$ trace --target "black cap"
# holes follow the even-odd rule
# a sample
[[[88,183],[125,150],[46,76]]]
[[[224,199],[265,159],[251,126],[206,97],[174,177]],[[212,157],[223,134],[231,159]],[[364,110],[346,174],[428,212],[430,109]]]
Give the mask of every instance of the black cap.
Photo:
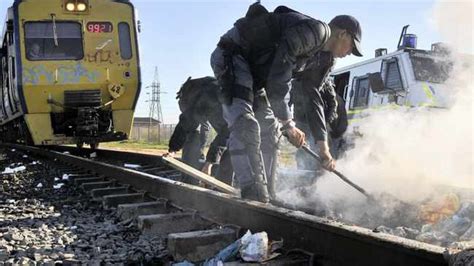
[[[347,31],[353,37],[354,47],[352,54],[356,55],[357,56],[362,56],[361,51],[360,43],[361,41],[361,28],[359,22],[353,17],[349,15],[339,15],[332,19],[328,24]]]

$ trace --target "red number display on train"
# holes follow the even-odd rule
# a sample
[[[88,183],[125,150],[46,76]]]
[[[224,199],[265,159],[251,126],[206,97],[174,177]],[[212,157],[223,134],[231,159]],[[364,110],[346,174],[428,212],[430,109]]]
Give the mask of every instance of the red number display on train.
[[[87,24],[87,28],[88,32],[95,33],[108,33],[113,31],[113,28],[111,23],[107,22],[90,22]]]

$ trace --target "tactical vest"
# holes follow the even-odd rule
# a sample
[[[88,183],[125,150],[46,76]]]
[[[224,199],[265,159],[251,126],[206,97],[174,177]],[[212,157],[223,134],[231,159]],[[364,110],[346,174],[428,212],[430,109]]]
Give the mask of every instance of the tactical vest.
[[[255,80],[254,88],[260,88],[264,86],[272,62],[280,41],[285,37],[288,47],[288,53],[293,56],[298,57],[302,56],[306,58],[310,57],[323,46],[329,37],[328,35],[322,36],[323,40],[316,40],[316,36],[319,36],[318,22],[307,16],[284,6],[278,6],[274,13],[269,12],[262,6],[258,3],[251,5],[245,17],[237,21],[234,26],[238,29],[241,40],[239,53],[244,57],[251,67],[252,74]],[[306,18],[299,21],[283,33],[282,28],[289,25],[281,25],[281,17],[287,13],[297,13]],[[311,38],[307,38],[301,35],[305,31],[313,32]],[[321,23],[325,28],[325,32],[331,32],[326,24]],[[319,46],[315,46],[316,42],[319,42]]]
[[[268,12],[264,7],[257,3],[250,6],[249,10],[244,18],[239,19],[234,25],[238,30],[241,40],[240,46],[242,55],[252,67],[265,65],[271,63],[281,35],[279,21],[279,15],[277,14]]]

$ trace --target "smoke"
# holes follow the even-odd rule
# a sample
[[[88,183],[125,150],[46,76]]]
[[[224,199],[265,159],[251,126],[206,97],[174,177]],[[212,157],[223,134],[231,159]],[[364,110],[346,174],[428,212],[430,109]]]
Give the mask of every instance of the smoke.
[[[474,189],[473,130],[473,65],[472,55],[456,55],[453,59],[455,63],[452,74],[446,83],[449,94],[446,109],[434,108],[412,108],[404,107],[375,111],[358,123],[358,131],[363,136],[356,139],[354,148],[346,152],[342,159],[337,161],[337,169],[369,192],[374,194],[387,193],[398,199],[416,205],[440,192],[439,187],[457,187]],[[324,208],[341,212],[345,220],[361,223],[366,218],[361,209],[370,207],[364,196],[331,173],[327,173],[308,189],[309,195],[303,198],[293,189],[283,190],[279,195],[286,201],[303,204],[310,202],[315,202]],[[439,2],[434,5],[432,21],[438,28],[444,40],[453,47],[454,51],[465,51],[466,45],[472,50],[472,2]],[[387,211],[398,206],[395,201],[392,206],[386,205]]]
[[[469,0],[459,1],[437,1],[434,5],[431,14],[432,14],[430,22],[442,36],[444,40],[450,43],[452,47],[457,49],[461,52],[470,53],[474,53],[473,38],[473,2]]]

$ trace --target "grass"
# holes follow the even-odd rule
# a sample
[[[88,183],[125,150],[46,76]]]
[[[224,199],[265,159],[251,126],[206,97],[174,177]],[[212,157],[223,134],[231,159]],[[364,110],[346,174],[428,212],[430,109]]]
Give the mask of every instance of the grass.
[[[141,141],[125,140],[127,141],[108,142],[100,144],[100,148],[104,148],[122,150],[137,150],[135,151],[144,150],[152,150],[154,154],[156,152],[160,153],[164,153],[168,151],[168,141],[159,143],[157,142],[149,142]],[[280,144],[279,159],[279,165],[283,167],[291,168],[296,166],[295,156],[296,148],[295,148],[285,140]],[[182,154],[179,151],[178,155]],[[205,155],[207,152],[206,148]]]

